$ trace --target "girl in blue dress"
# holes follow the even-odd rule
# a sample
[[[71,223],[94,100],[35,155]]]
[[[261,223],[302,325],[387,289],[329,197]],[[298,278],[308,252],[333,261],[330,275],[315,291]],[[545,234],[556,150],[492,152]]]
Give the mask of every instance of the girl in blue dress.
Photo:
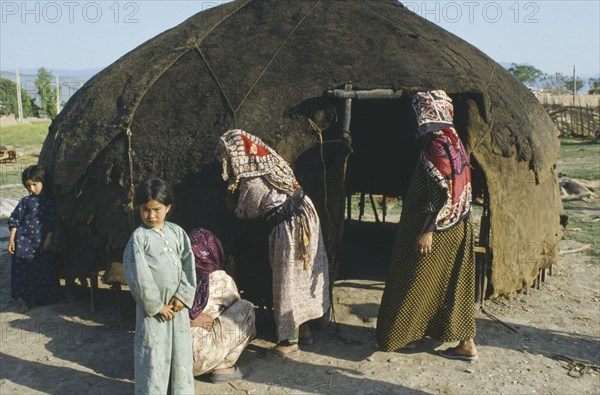
[[[134,347],[135,394],[166,394],[169,388],[172,395],[194,394],[192,339],[190,329],[188,310],[193,305],[196,289],[195,261],[189,238],[181,227],[165,220],[174,200],[172,191],[165,181],[156,178],[145,181],[137,187],[133,204],[138,207],[143,224],[134,231],[124,251],[124,271],[127,282],[137,306],[136,311],[136,323]]]
[[[12,256],[11,279],[11,296],[21,302],[20,312],[26,312],[34,302],[42,304],[56,302],[59,296],[59,288],[58,277],[54,264],[49,258],[47,251],[51,243],[56,223],[56,211],[54,202],[44,186],[45,180],[45,172],[42,166],[34,165],[25,169],[22,173],[22,182],[30,195],[21,199],[8,220],[8,225],[10,232],[8,251]]]

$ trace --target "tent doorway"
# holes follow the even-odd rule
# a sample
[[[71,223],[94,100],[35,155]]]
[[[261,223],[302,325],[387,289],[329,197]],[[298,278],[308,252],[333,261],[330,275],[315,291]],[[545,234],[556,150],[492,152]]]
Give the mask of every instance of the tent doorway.
[[[344,233],[342,252],[343,265],[340,270],[340,277],[373,277],[384,278],[390,258],[403,198],[406,192],[418,158],[418,144],[413,140],[412,126],[413,118],[409,98],[388,98],[358,99],[352,102],[350,127],[354,152],[348,159],[345,187],[346,191]]]
[[[328,196],[328,210],[320,210],[324,232],[329,245],[335,250],[333,263],[332,278],[385,278],[394,242],[396,227],[399,220],[403,198],[406,193],[418,159],[420,147],[413,138],[414,118],[410,98],[391,90],[352,91],[347,86],[345,90],[328,91],[329,96],[335,98],[340,118],[333,135],[347,134],[351,137],[353,154],[346,156],[337,141],[329,141],[322,146],[321,159],[325,166],[313,173],[324,172],[327,186],[321,197]],[[483,171],[472,157],[473,177],[474,220],[477,266],[477,300],[482,301],[484,297],[491,294],[492,289],[487,287],[491,266],[489,197]],[[468,141],[468,129],[463,114],[457,114],[459,132],[464,142]],[[465,107],[456,102],[458,109]],[[307,163],[305,159],[296,163]]]

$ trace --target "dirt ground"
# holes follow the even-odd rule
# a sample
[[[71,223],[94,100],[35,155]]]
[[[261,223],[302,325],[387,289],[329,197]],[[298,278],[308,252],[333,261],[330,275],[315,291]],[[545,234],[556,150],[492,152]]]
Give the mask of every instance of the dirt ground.
[[[478,309],[477,316],[479,363],[470,363],[447,360],[437,356],[435,350],[448,346],[428,339],[399,352],[387,353],[377,351],[374,330],[379,303],[384,285],[382,280],[350,279],[336,282],[334,290],[336,323],[315,331],[316,341],[293,359],[274,361],[261,358],[265,350],[274,344],[262,338],[255,339],[241,357],[238,365],[252,371],[249,379],[228,384],[213,384],[200,380],[196,380],[196,393],[203,394],[462,394],[596,394],[600,393],[600,361],[600,265],[583,252],[563,254],[553,273],[539,290],[531,288],[527,295],[517,294],[512,298],[486,302],[484,309],[503,322],[495,321]],[[16,303],[10,297],[10,266],[8,257],[4,255],[0,265],[0,394],[7,394],[117,394],[133,392],[133,329],[132,302],[124,292],[122,299],[124,315],[119,317],[115,308],[115,294],[105,288],[96,294],[97,310],[91,311],[88,294],[80,290],[75,301],[33,308],[27,314],[18,314]],[[561,250],[569,252],[582,245],[567,239],[561,243]],[[581,365],[568,364],[565,358],[581,361]],[[263,336],[269,328],[262,328]]]

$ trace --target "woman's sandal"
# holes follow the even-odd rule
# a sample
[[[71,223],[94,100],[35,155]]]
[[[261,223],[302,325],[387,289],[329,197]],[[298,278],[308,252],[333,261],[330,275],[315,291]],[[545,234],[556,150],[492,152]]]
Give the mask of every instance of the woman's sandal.
[[[285,351],[280,347],[276,346],[268,350],[265,355],[265,359],[269,360],[273,360],[284,359],[297,355],[299,351],[298,345],[296,343],[295,347],[286,346],[284,347],[289,347],[289,351]]]
[[[462,355],[457,352],[455,347],[453,348],[449,348],[445,350],[442,350],[438,351],[439,355],[445,358],[464,361],[469,362],[474,362],[478,361],[478,355],[470,356]]]
[[[215,374],[215,373],[211,374],[210,381],[213,383],[225,383],[231,381],[243,379],[248,377],[249,373],[236,366],[234,371],[230,373]]]

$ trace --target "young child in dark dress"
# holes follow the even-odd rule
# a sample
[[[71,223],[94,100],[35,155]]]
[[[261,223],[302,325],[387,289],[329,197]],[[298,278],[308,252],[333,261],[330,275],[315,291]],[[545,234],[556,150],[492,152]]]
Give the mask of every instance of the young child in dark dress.
[[[51,243],[56,223],[56,211],[54,202],[44,186],[46,180],[44,168],[39,165],[34,165],[25,169],[22,173],[22,182],[30,194],[21,199],[8,220],[8,225],[10,232],[8,251],[12,256],[11,279],[11,297],[20,300],[20,312],[26,312],[34,302],[42,304],[56,302],[59,296],[59,288],[58,277],[53,263],[46,252]]]

